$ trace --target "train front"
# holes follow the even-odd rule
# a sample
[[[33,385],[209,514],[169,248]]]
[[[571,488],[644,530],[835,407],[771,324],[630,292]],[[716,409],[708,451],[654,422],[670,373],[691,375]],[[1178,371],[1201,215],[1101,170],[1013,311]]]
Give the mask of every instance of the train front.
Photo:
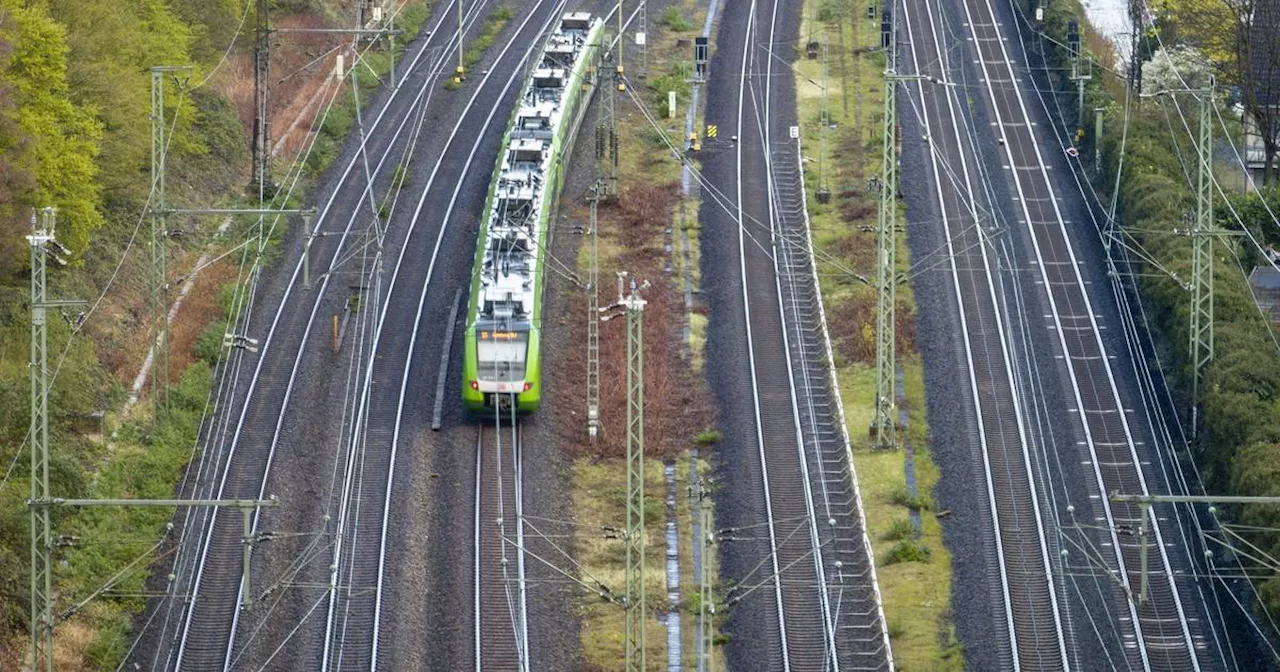
[[[536,351],[531,342],[536,336],[528,321],[516,320],[495,320],[482,318],[475,321],[466,334],[467,365],[464,404],[467,410],[481,417],[499,411],[510,414],[512,405],[517,413],[524,414],[538,410],[542,390],[536,383],[538,376],[538,359],[529,355]]]

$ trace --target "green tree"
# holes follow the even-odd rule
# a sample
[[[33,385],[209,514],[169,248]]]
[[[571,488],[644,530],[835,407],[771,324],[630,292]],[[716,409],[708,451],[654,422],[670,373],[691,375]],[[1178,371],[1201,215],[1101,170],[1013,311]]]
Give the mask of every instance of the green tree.
[[[11,88],[17,103],[15,119],[24,141],[13,161],[18,170],[32,174],[35,184],[22,206],[53,204],[60,209],[59,240],[77,255],[87,248],[90,234],[103,223],[100,212],[101,190],[95,180],[97,173],[96,161],[103,132],[91,109],[75,106],[70,98],[67,77],[67,50],[64,31],[39,4],[27,8],[18,0],[0,0],[0,13],[5,16],[3,29],[13,50],[0,73],[0,84]]]
[[[135,209],[146,199],[150,184],[150,67],[157,65],[183,65],[188,64],[189,28],[173,15],[163,0],[97,0],[88,4],[82,0],[47,0],[50,11],[65,26],[70,56],[67,71],[70,95],[76,104],[95,111],[105,130],[102,140],[102,151],[97,160],[101,183],[107,203],[124,209]],[[191,133],[174,133],[170,148],[174,155],[193,150]],[[190,123],[190,105],[180,109],[187,113],[180,121]],[[166,101],[173,105],[178,96],[169,96]],[[177,88],[170,84],[169,92]]]

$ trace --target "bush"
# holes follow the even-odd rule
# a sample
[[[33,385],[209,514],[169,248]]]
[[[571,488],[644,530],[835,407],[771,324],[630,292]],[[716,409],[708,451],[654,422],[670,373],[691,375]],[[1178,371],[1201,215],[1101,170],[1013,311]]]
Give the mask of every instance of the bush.
[[[920,495],[912,496],[907,490],[905,486],[897,489],[890,494],[889,503],[913,509],[925,510],[929,510],[933,508],[933,504],[931,498],[927,495]]]
[[[684,32],[692,30],[695,26],[683,16],[678,7],[669,4],[661,13],[658,20],[658,24],[669,30],[677,32]]]
[[[701,447],[706,447],[714,444],[718,442],[722,439],[722,435],[720,431],[712,429],[708,429],[700,432],[694,437],[694,443]]]
[[[909,518],[900,518],[894,520],[887,531],[882,536],[883,539],[889,541],[899,541],[913,538],[916,534],[915,527]]]
[[[216,366],[220,355],[224,338],[227,328],[226,322],[220,320],[211,323],[205,328],[196,340],[192,347],[196,357],[212,366]]]
[[[687,103],[691,95],[691,85],[682,72],[680,63],[673,62],[668,66],[667,73],[651,80],[650,87],[657,93],[656,105],[661,108],[666,108],[668,92],[672,91],[676,92],[677,100],[682,106]]]
[[[931,557],[930,549],[918,541],[904,540],[895,545],[883,559],[882,564],[886,566],[906,562],[929,562]]]

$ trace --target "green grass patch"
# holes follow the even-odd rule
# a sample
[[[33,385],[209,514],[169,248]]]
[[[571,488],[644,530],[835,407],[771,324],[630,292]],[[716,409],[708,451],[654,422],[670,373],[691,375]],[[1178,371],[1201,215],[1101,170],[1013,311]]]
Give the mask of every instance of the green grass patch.
[[[625,550],[622,539],[602,533],[601,526],[625,527],[625,461],[621,459],[597,460],[583,457],[574,464],[572,482],[576,526],[574,536],[576,556],[581,566],[581,574],[592,582],[598,581],[618,596],[625,594]],[[646,621],[646,661],[655,670],[665,662],[665,630],[656,617],[657,612],[666,607],[664,530],[665,524],[665,484],[662,461],[648,460],[645,465],[645,511],[646,523],[645,582],[648,617]],[[591,598],[583,601],[579,611],[584,661],[596,669],[615,669],[623,651],[624,612],[621,606],[613,602]]]
[[[484,54],[495,42],[497,37],[510,20],[514,17],[514,9],[508,5],[503,5],[494,10],[485,20],[480,34],[474,38],[464,52],[464,62],[468,70],[478,63]]]
[[[823,92],[820,60],[797,60],[797,100],[812,237],[820,257],[839,260],[839,264],[819,261],[819,275],[832,338],[840,391],[843,399],[869,539],[877,561],[877,574],[896,664],[902,670],[963,670],[963,652],[956,640],[949,603],[951,588],[951,556],[942,541],[942,527],[931,512],[938,472],[929,455],[927,420],[925,416],[922,370],[918,355],[909,347],[899,347],[910,419],[907,435],[914,447],[918,496],[907,494],[903,452],[869,450],[868,430],[874,409],[874,348],[865,348],[875,317],[860,307],[874,304],[874,291],[851,272],[874,275],[875,200],[866,191],[866,177],[879,176],[883,57],[877,53],[854,55],[857,48],[879,45],[879,22],[839,20],[845,9],[824,0],[807,0],[801,34],[827,41],[830,56],[826,90],[830,126],[818,124]],[[914,300],[909,286],[899,287],[900,311],[913,316]],[[828,204],[819,204],[814,194],[820,185],[819,164],[833,197]],[[918,539],[907,517],[912,508],[922,511],[922,528]],[[899,272],[910,266],[905,236],[899,238]],[[815,14],[833,21],[811,26]],[[845,54],[838,53],[843,40]]]
[[[676,32],[686,32],[692,30],[694,27],[693,23],[686,19],[678,6],[670,5],[663,9],[658,18],[658,24],[667,29]]]

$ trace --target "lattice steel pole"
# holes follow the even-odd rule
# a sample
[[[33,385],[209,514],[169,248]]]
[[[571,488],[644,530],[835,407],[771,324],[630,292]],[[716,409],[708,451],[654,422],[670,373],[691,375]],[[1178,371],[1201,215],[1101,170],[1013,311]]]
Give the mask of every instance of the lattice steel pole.
[[[270,48],[271,30],[269,20],[269,8],[266,0],[257,0],[255,10],[254,89],[255,93],[252,153],[253,165],[253,183],[249,186],[256,189],[262,201],[264,199],[271,183],[269,172],[270,144],[269,119],[270,57]]]
[[[31,650],[30,668],[33,672],[42,669],[52,671],[52,592],[51,525],[48,510],[32,503],[48,497],[48,398],[46,296],[46,245],[54,240],[55,214],[51,208],[44,208],[38,220],[34,211],[31,218],[32,232],[28,238],[31,249],[31,357],[30,364],[31,398],[30,432],[32,451],[30,471],[30,528],[31,536],[30,609]]]
[[[600,50],[600,64],[598,70],[601,83],[608,82],[607,90],[601,98],[601,107],[598,114],[597,129],[597,158],[607,165],[601,169],[607,175],[603,196],[608,197],[618,196],[619,146],[616,123],[616,99],[618,92],[624,90],[621,76],[622,70],[620,55],[615,56],[612,50],[606,48],[610,43],[610,37],[606,34],[601,37],[603,43]],[[622,45],[620,40],[617,48],[620,53]]]
[[[818,188],[815,193],[817,200],[821,203],[829,202],[831,194],[827,178],[826,164],[828,141],[828,134],[831,128],[828,91],[829,56],[827,36],[824,34],[821,47],[822,52],[821,73],[821,86],[819,124]]]
[[[701,561],[699,581],[700,596],[699,615],[700,636],[698,643],[698,659],[697,666],[698,672],[708,672],[712,669],[713,643],[713,621],[715,613],[712,588],[712,564],[708,555],[713,535],[711,528],[712,520],[709,495],[700,476],[694,475],[697,479],[700,531],[698,542]]]
[[[189,71],[191,66],[156,66],[151,68],[151,184],[150,210],[151,228],[151,255],[152,259],[150,285],[151,318],[153,331],[151,393],[153,423],[167,406],[169,380],[168,286],[167,269],[167,218],[169,213],[166,197],[166,168],[169,137],[165,108],[164,78],[171,73]]]
[[[643,311],[646,302],[640,298],[633,278],[628,296],[622,296],[625,274],[619,273],[619,302],[625,310],[627,330],[627,432],[626,450],[627,472],[626,533],[626,630],[624,640],[625,668],[628,672],[645,670],[645,642],[646,608],[644,578],[645,572],[644,465],[644,385],[643,362]]]
[[[647,19],[647,0],[640,0],[638,11],[638,17],[639,29],[637,32],[637,46],[640,52],[640,58],[641,62],[638,74],[639,78],[643,80],[647,77],[647,43],[648,37],[647,30],[648,26]]]
[[[896,49],[891,20],[885,20],[882,29],[882,44],[888,51],[888,66],[884,83],[883,112],[884,123],[878,216],[876,289],[877,293],[876,360],[876,376],[875,409],[871,430],[875,446],[881,449],[896,448],[896,394],[895,390],[896,332],[896,203],[898,172],[897,153],[896,91],[898,80],[896,73]]]
[[[1199,166],[1196,196],[1197,200],[1196,217],[1191,233],[1193,250],[1192,297],[1189,352],[1193,368],[1192,412],[1194,433],[1198,423],[1199,390],[1203,371],[1214,355],[1214,296],[1213,259],[1214,225],[1213,219],[1212,130],[1211,118],[1214,85],[1211,79],[1210,86],[1199,92],[1200,112],[1199,142],[1197,148]]]
[[[165,69],[152,67],[151,74],[151,140],[152,213],[151,218],[151,313],[153,335],[153,369],[151,391],[153,422],[160,417],[168,387],[168,330],[166,290],[167,280],[167,215],[165,211],[165,178],[167,143],[167,130],[164,107],[164,83]]]
[[[594,442],[598,436],[600,424],[600,371],[599,348],[599,275],[598,252],[598,205],[602,183],[598,181],[591,187],[590,204],[590,223],[588,232],[589,260],[587,335],[587,422],[589,437]]]
[[[50,385],[48,374],[47,309],[84,305],[83,301],[50,301],[47,296],[47,258],[51,247],[55,252],[66,252],[56,241],[56,210],[50,206],[31,216],[32,232],[28,239],[31,250],[31,276],[30,423],[29,430],[32,449],[30,471],[30,539],[31,543],[30,596],[30,667],[31,671],[52,670],[53,593],[52,588],[52,536],[50,515],[47,507],[41,504],[49,499],[49,457],[48,404]]]

